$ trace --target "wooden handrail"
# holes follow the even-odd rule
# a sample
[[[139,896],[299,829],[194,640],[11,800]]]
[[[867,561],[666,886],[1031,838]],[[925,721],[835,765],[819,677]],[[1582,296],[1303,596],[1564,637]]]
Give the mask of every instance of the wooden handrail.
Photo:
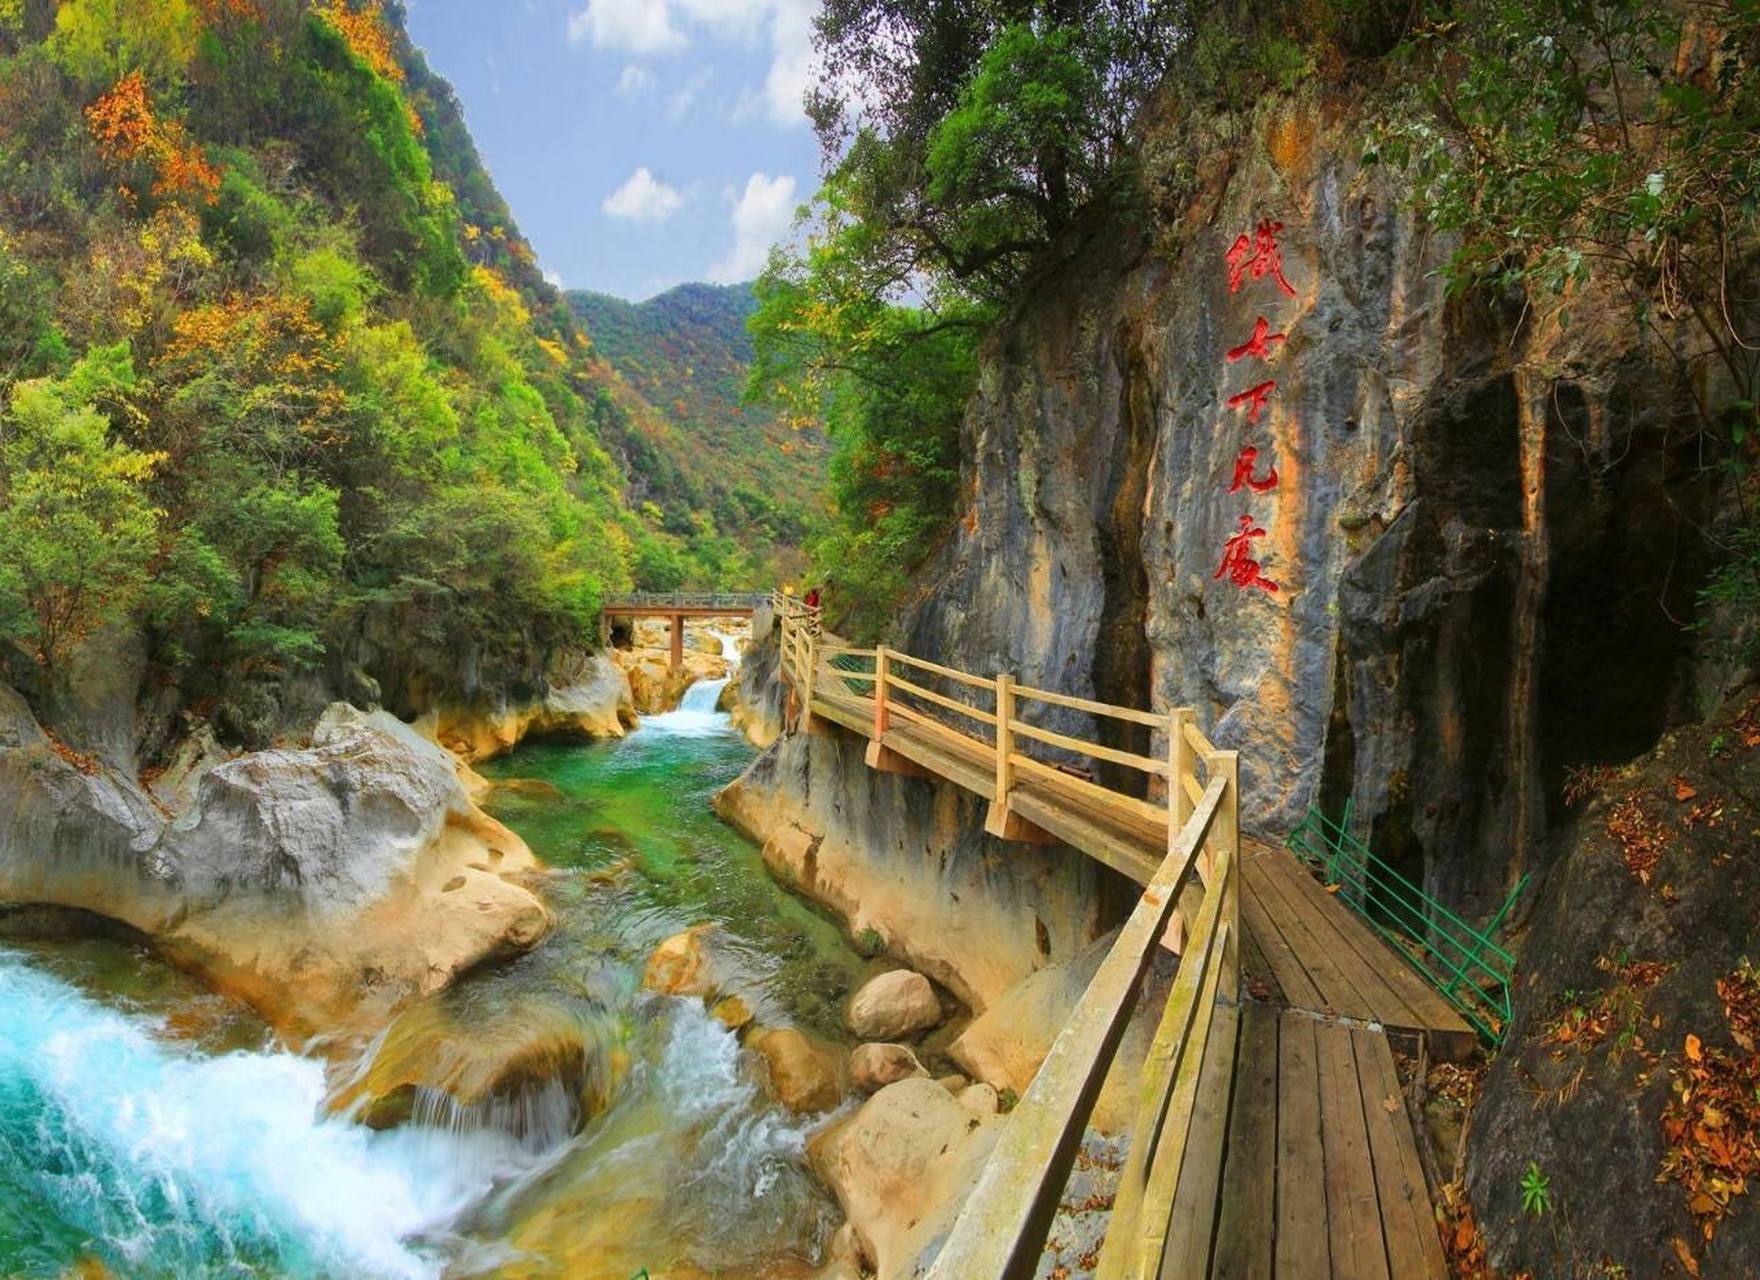
[[[994,681],[966,673],[894,650],[889,650],[890,656],[896,661],[922,670],[926,670],[974,687],[988,689],[994,689]]]
[[[1094,1103],[1120,1041],[1152,956],[1192,874],[1225,798],[1227,779],[1219,774],[1151,880],[1015,1110],[930,1273],[931,1280],[1025,1280],[1035,1273],[1043,1244]]]
[[[935,704],[982,723],[994,725],[997,721],[996,715],[905,680],[897,676],[889,676],[889,685],[892,689],[905,691]]]
[[[1017,697],[1145,725],[1154,729],[1165,731],[1168,725],[1169,716],[1063,694],[1024,686],[1016,686]]]
[[[1016,752],[1010,759],[1016,770],[1025,770],[1055,787],[1060,787],[1093,802],[1096,808],[1134,815],[1149,824],[1159,824],[1165,820],[1166,810],[1148,802],[1110,789],[1059,769],[1054,765]],[[1015,733],[1021,733],[1025,727],[1016,722],[1013,727]]]
[[[873,685],[869,764],[899,769],[903,729],[889,737],[894,716],[907,725],[920,755],[924,744],[968,761],[994,759],[994,789],[986,830],[1002,839],[1046,839],[1048,833],[1010,809],[1013,799],[1049,823],[1048,795],[1067,813],[1159,842],[1166,832],[1166,853],[1006,1127],[932,1269],[930,1280],[1025,1280],[1033,1274],[1092,1108],[1116,1052],[1151,960],[1163,943],[1180,955],[1180,965],[1142,1074],[1137,1119],[1100,1265],[1105,1280],[1143,1280],[1158,1273],[1192,1118],[1208,1082],[1200,1072],[1213,1024],[1232,1041],[1239,988],[1239,764],[1235,752],[1218,750],[1203,733],[1191,708],[1154,713],[1021,686],[1007,672],[988,679],[887,648],[853,650],[824,635],[818,610],[779,594],[781,668],[812,717],[816,684],[842,689],[821,699],[847,725],[852,682]],[[1022,722],[1021,699],[1147,726],[1166,736],[1166,758],[1150,757]],[[1023,740],[1166,779],[1164,806],[1117,790],[1021,752]],[[898,667],[931,674],[995,694],[994,712],[904,678]],[[995,728],[989,742],[930,712],[934,707]],[[844,654],[873,660],[873,672],[847,671],[830,663]],[[983,783],[962,772],[962,785],[982,794]]]
[[[1015,733],[1055,747],[1129,767],[1157,776],[1166,777],[1169,771],[1168,762],[1150,758],[1121,750],[1087,742],[1017,721],[1013,727]]]

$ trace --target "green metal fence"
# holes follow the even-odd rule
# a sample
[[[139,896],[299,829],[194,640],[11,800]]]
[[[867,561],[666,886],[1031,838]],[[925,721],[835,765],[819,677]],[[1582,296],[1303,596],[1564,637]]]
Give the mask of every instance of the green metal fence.
[[[1326,884],[1339,886],[1339,894],[1373,929],[1407,957],[1489,1043],[1500,1046],[1509,1023],[1515,960],[1493,938],[1529,881],[1525,874],[1487,925],[1475,927],[1425,893],[1348,832],[1352,806],[1347,802],[1342,821],[1335,823],[1318,808],[1312,808],[1291,833],[1285,844],[1294,854],[1320,874]]]

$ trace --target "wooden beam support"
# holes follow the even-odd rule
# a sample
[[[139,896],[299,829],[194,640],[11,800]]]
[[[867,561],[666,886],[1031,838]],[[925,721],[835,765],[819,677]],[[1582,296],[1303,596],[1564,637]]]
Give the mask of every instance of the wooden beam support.
[[[671,616],[671,670],[676,673],[683,668],[684,646],[684,616],[680,613],[676,613]]]
[[[1014,784],[1014,676],[1000,673],[995,681],[995,796],[988,810],[985,827],[987,833],[998,839],[1038,844],[1059,843],[1056,836],[1012,811],[1011,794]]]
[[[868,743],[865,754],[865,762],[868,767],[880,772],[934,781],[938,775],[888,747],[877,738]]]

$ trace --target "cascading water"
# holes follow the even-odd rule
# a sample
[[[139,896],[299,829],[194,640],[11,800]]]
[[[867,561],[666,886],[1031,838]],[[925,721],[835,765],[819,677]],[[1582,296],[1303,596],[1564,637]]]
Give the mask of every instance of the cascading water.
[[[732,674],[719,679],[695,681],[685,692],[677,709],[671,712],[644,718],[641,727],[643,731],[679,736],[706,736],[731,732],[731,718],[717,709],[721,695],[732,678]],[[739,644],[735,637],[722,633],[716,633],[722,647],[722,655],[736,668],[740,658]]]
[[[447,1223],[529,1162],[510,1139],[494,1134],[446,1135],[415,1129],[379,1134],[323,1114],[323,1065],[285,1052],[201,1054],[159,1040],[152,1021],[107,1008],[13,953],[0,952],[0,1275],[62,1276],[69,1251],[87,1248],[118,1273],[133,1277],[286,1276],[431,1277],[441,1274],[442,1261],[411,1241]]]
[[[147,953],[68,943],[32,944],[28,959],[0,947],[0,1277],[59,1280],[88,1255],[128,1279],[461,1277],[611,1280],[691,1268],[738,1280],[810,1275],[836,1220],[835,1204],[807,1171],[803,1148],[816,1120],[791,1116],[770,1101],[756,1057],[699,1000],[644,992],[643,969],[657,944],[686,928],[710,923],[758,1025],[796,1024],[829,1041],[844,1037],[840,1003],[865,970],[837,927],[768,876],[758,850],[715,819],[709,799],[750,761],[750,748],[714,708],[725,681],[696,685],[682,708],[619,743],[535,743],[482,767],[488,777],[546,784],[493,791],[487,802],[551,868],[543,888],[557,922],[545,944],[405,1009],[381,1035],[330,1063],[265,1049],[265,1027],[213,1018],[224,999],[172,978]],[[338,1092],[366,1079],[386,1085],[346,1100]]]

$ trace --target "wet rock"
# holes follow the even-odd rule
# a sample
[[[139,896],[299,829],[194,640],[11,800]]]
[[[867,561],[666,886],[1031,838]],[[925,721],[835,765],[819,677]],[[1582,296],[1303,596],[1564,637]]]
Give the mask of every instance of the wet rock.
[[[458,781],[451,756],[393,716],[334,705],[320,720],[308,747],[255,752],[213,763],[190,778],[194,797],[173,822],[125,772],[56,750],[17,695],[0,688],[0,813],[0,899],[80,908],[137,928],[176,959],[249,1002],[280,1029],[296,1037],[357,1016],[381,1016],[402,1002],[437,990],[474,964],[531,946],[547,932],[551,918],[541,901],[515,878],[537,867],[521,840],[476,808]],[[465,884],[449,894],[443,887],[462,876]]]
[[[442,702],[420,721],[434,739],[465,761],[480,761],[502,755],[526,738],[547,736],[595,740],[620,737],[635,721],[635,710],[629,678],[619,664],[603,654],[589,655],[569,652],[552,661],[544,694],[533,700],[459,704]]]
[[[728,1029],[737,1033],[751,1023],[755,1015],[744,999],[737,995],[730,995],[717,1002],[711,1009],[711,1014]]]
[[[518,796],[523,798],[549,801],[562,799],[564,794],[554,783],[541,779],[510,778],[496,781],[491,784],[491,789],[500,794]]]
[[[499,1011],[461,1015],[443,996],[422,1001],[400,1013],[374,1045],[367,1060],[335,1082],[327,1104],[332,1111],[354,1115],[373,1129],[386,1129],[409,1122],[419,1111],[426,1122],[491,1130],[546,1143],[563,1140],[606,1106],[628,1069],[628,1056],[611,1018],[595,1023],[569,1008],[522,1001],[516,1014]]]
[[[746,1044],[762,1057],[767,1067],[771,1093],[784,1107],[798,1114],[822,1112],[835,1107],[843,1097],[842,1071],[839,1055],[795,1027],[762,1028],[748,1034]]]
[[[814,1169],[837,1197],[879,1280],[902,1280],[925,1272],[949,1231],[1004,1126],[1003,1119],[976,1115],[930,1079],[913,1078],[888,1085],[873,1096],[851,1117],[820,1133],[808,1147]]]
[[[635,709],[642,715],[660,714],[676,709],[690,685],[700,680],[716,680],[730,675],[730,664],[720,656],[718,646],[714,654],[690,650],[685,651],[682,668],[672,668],[669,648],[615,650],[615,660],[627,674]]]
[[[719,985],[710,945],[720,926],[710,923],[695,926],[662,942],[649,957],[644,974],[644,987],[663,995],[707,997],[715,993]]]
[[[850,1066],[852,1082],[856,1088],[865,1093],[872,1094],[887,1085],[904,1079],[928,1074],[913,1051],[905,1045],[886,1043],[868,1043],[860,1045],[852,1052]]]
[[[938,1024],[942,1018],[941,1006],[927,978],[911,970],[896,970],[876,977],[865,984],[851,1000],[846,1021],[853,1033],[863,1040],[889,1040],[910,1038]]]

